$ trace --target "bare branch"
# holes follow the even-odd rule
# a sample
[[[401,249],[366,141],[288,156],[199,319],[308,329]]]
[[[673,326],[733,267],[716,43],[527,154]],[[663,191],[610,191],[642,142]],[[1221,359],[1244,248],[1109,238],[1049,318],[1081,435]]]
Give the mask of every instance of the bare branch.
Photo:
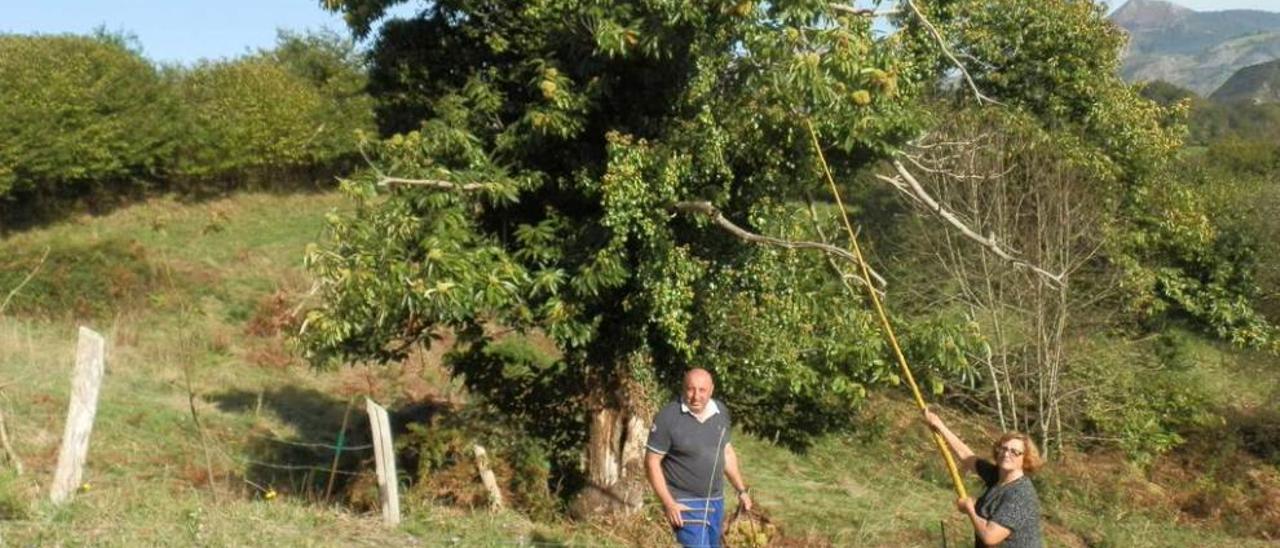
[[[1063,275],[1051,273],[1029,262],[1018,258],[1001,248],[994,239],[982,236],[970,228],[952,212],[944,208],[934,199],[927,192],[898,159],[893,159],[891,162],[898,176],[893,177],[877,174],[878,179],[890,183],[924,205],[929,210],[946,221],[965,236],[981,245],[999,257],[1019,267],[1026,268],[1051,281],[1058,288],[1063,284]]]
[[[913,14],[917,17],[933,36],[944,54],[961,73],[966,82],[979,102],[988,102],[994,104],[1001,104],[1001,103],[983,94],[979,89],[967,69],[951,51],[942,35],[933,24],[929,21],[915,4],[913,0],[903,0]]]
[[[314,281],[311,288],[301,299],[300,298],[298,303],[290,312],[290,316],[295,317],[299,314],[309,299],[320,289],[321,285],[319,281]]]
[[[978,144],[987,139],[977,138],[976,139],[959,141],[941,141],[930,143],[915,143],[911,145],[914,148],[924,150],[943,147],[962,147],[977,146]]]
[[[361,145],[358,150],[367,165],[378,177],[376,185],[385,187],[394,185],[426,187],[443,190],[456,190],[469,191],[486,190],[498,186],[494,183],[470,183],[460,184],[449,181],[437,179],[413,179],[389,176],[378,167],[369,157]]]
[[[721,212],[709,202],[703,201],[684,201],[673,204],[672,209],[682,212],[700,214],[710,218],[713,222],[739,239],[753,243],[769,245],[790,249],[816,249],[842,258],[856,265],[861,265],[860,261],[850,252],[835,246],[823,243],[803,241],[793,241],[756,234],[742,228],[725,218]],[[868,264],[868,269],[877,284],[882,287],[887,286],[887,282],[878,274],[871,270]],[[858,277],[851,277],[865,286],[865,281]],[[877,288],[878,293],[883,290]]]
[[[375,185],[380,186],[402,185],[407,186],[419,186],[445,190],[460,190],[467,191],[484,190],[496,186],[492,183],[472,183],[460,184],[448,181],[436,179],[412,179],[389,176],[378,167],[369,157],[362,146],[358,146],[358,151],[367,165],[379,177]]]
[[[850,279],[856,279],[861,280],[858,276],[844,272],[831,254],[826,254],[824,257],[827,263],[838,276],[842,284],[851,295],[859,295],[850,283]],[[812,225],[814,229],[823,243],[827,243],[828,239],[818,219],[817,213],[813,199],[806,194],[807,208]]]
[[[1012,166],[1002,172],[993,174],[971,174],[957,173],[944,168],[930,167],[924,164],[927,162],[932,162],[912,155],[902,154],[901,156],[905,158],[922,171],[943,176],[957,180],[992,180],[1001,178],[1012,172],[1016,166]]]
[[[431,179],[409,179],[380,175],[376,184],[379,186],[400,185],[411,186],[420,186],[446,190],[456,190],[471,191],[488,189],[492,187],[493,183],[473,183],[459,184],[447,181]]]
[[[835,11],[857,16],[880,17],[892,15],[899,13],[899,10],[891,10],[877,11],[873,9],[865,8],[856,8],[852,6],[836,3],[828,3],[829,8]]]
[[[3,315],[12,298],[39,272],[47,259],[50,249],[47,245],[39,261],[21,282],[10,291],[2,303],[0,301],[0,315]]]

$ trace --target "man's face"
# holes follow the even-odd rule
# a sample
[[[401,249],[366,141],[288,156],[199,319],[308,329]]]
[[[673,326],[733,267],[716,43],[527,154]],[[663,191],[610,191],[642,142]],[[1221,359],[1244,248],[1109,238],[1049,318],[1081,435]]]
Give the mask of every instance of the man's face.
[[[700,371],[693,371],[686,375],[684,381],[684,401],[688,408],[696,414],[702,413],[705,409],[712,396],[714,386],[711,378],[708,373]]]

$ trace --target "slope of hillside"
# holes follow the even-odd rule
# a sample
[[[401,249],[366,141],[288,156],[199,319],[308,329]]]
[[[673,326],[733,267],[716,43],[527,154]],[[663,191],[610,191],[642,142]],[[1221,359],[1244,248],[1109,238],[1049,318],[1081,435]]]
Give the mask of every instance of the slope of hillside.
[[[1276,60],[1246,67],[1237,72],[1210,96],[1212,100],[1220,102],[1231,102],[1244,101],[1256,104],[1280,102],[1280,60]]]
[[[1199,12],[1158,0],[1131,0],[1110,15],[1110,20],[1129,34],[1129,43],[1121,70],[1122,76],[1129,81],[1165,80],[1206,96],[1228,79],[1233,73],[1243,67],[1280,58],[1280,13],[1255,10],[1234,10]]]
[[[11,545],[276,545],[297,546],[404,545],[652,545],[667,534],[654,501],[636,518],[602,522],[570,522],[554,516],[538,520],[512,510],[491,513],[415,487],[420,473],[402,460],[404,525],[393,530],[382,527],[368,480],[373,468],[354,426],[332,497],[325,490],[346,405],[365,393],[402,411],[424,402],[466,399],[436,362],[315,373],[299,363],[281,332],[282,318],[305,299],[310,283],[300,267],[304,247],[321,235],[324,214],[346,203],[335,195],[286,196],[253,194],[194,205],[158,199],[101,217],[86,217],[0,239],[0,265],[25,271],[48,246],[53,251],[40,276],[57,280],[102,278],[107,289],[99,295],[60,282],[26,287],[15,313],[0,318],[0,401],[16,451],[26,464],[26,475],[15,477],[0,465],[0,536]],[[937,546],[946,536],[953,547],[968,543],[968,524],[952,509],[950,485],[914,409],[901,393],[874,394],[859,432],[825,438],[801,454],[744,433],[734,440],[758,502],[782,528],[781,540],[792,546]],[[1050,546],[1265,546],[1264,541],[1231,535],[1229,518],[1210,513],[1221,497],[1249,502],[1241,493],[1196,492],[1195,469],[1172,458],[1157,460],[1148,472],[1113,453],[1067,454],[1038,477]],[[82,492],[66,507],[52,507],[45,495],[60,438],[76,324],[86,323],[109,337],[109,361]],[[1207,347],[1197,359],[1211,365],[1201,375],[1228,400],[1261,406],[1278,373]],[[941,414],[977,446],[994,431],[990,420],[939,407]],[[465,467],[453,486],[460,491],[478,484],[473,467]],[[119,247],[113,261],[75,260]]]

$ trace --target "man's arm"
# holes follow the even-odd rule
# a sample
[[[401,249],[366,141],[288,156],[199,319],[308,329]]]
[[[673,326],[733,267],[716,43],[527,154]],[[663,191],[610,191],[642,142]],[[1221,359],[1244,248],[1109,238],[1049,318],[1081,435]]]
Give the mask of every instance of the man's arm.
[[[731,444],[727,443],[724,450],[724,456],[725,462],[724,473],[733,487],[738,493],[739,502],[746,510],[750,511],[753,505],[747,486],[741,475],[739,467],[736,453]]]
[[[665,455],[651,451],[646,453],[646,470],[648,479],[651,486],[663,505],[666,518],[672,527],[679,528],[683,526],[681,511],[687,509],[678,504],[670,493],[665,480],[665,476],[661,467],[661,462]]]

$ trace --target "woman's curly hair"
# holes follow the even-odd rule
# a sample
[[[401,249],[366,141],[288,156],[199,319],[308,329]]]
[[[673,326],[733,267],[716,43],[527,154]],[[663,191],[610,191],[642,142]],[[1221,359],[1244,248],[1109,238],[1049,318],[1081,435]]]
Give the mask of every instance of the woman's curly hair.
[[[1027,474],[1033,474],[1043,466],[1044,462],[1039,451],[1037,446],[1029,435],[1019,432],[1014,431],[1005,433],[996,440],[992,448],[992,452],[995,462],[999,462],[999,448],[1008,441],[1016,439],[1022,441],[1025,449],[1023,456],[1024,457],[1022,470]]]

